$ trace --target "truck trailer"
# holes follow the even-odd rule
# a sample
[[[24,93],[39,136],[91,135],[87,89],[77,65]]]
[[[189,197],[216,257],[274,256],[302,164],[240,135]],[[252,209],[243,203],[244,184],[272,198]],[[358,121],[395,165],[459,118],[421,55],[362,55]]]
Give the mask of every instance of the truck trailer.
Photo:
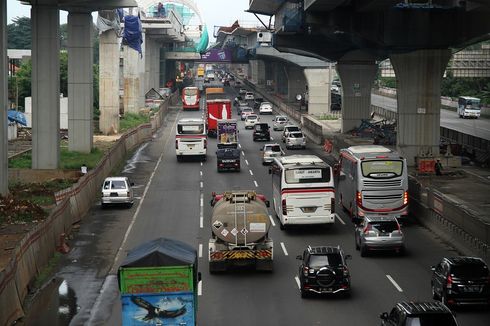
[[[273,240],[269,238],[270,221],[268,211],[269,203],[264,196],[252,191],[239,190],[226,192],[219,195],[213,193],[211,203],[213,209],[211,219],[212,237],[209,242],[209,267],[210,273],[225,271],[233,267],[240,267],[253,266],[256,270],[273,271]]]

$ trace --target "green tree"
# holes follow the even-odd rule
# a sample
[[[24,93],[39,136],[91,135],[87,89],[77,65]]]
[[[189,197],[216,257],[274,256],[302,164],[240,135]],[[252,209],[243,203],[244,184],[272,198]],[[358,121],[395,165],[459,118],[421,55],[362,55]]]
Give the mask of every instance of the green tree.
[[[15,87],[15,78],[18,88],[18,92],[19,106],[24,106],[24,102],[25,98],[31,96],[31,81],[32,63],[30,59],[22,63],[18,70],[16,75],[12,79],[13,83],[12,88]]]
[[[7,29],[8,49],[31,49],[31,19],[28,17],[16,17],[12,19],[13,23],[7,25]]]

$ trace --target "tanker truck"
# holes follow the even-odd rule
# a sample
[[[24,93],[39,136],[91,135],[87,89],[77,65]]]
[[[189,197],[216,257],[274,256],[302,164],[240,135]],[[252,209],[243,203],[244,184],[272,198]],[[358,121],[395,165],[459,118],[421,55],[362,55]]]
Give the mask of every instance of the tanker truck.
[[[247,191],[240,190],[227,192],[219,195],[212,193],[211,205],[213,209],[211,219],[212,237],[209,242],[209,269],[210,273],[225,271],[232,267],[253,266],[256,270],[273,271],[273,242],[268,235],[271,223],[268,214],[269,201],[262,195],[258,194],[254,191]]]

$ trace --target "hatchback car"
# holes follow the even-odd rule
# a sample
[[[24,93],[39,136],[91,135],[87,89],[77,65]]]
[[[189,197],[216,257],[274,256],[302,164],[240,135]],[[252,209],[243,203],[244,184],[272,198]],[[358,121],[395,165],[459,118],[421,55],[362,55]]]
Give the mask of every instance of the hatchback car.
[[[432,267],[433,274],[431,280],[432,295],[434,299],[440,299],[446,306],[477,304],[490,304],[490,280],[489,269],[485,262],[480,258],[460,256],[461,257],[444,258],[437,265]]]
[[[134,197],[132,187],[134,184],[130,182],[127,177],[107,177],[104,181],[102,186],[101,195],[101,206],[104,208],[111,204],[120,204],[125,205],[130,208],[134,202]]]
[[[268,102],[262,102],[259,107],[259,114],[272,114],[273,112],[273,108],[272,103]]]
[[[241,95],[245,95],[247,92],[247,90],[243,88],[240,88],[239,91],[240,96]]]
[[[286,142],[286,137],[288,136],[289,132],[296,131],[301,131],[301,128],[297,126],[293,125],[286,125],[283,130],[282,137],[282,141],[285,142]]]
[[[262,140],[270,141],[270,128],[268,124],[269,123],[262,123],[256,122],[254,126],[253,127],[254,131],[253,132],[253,141]]]
[[[416,325],[445,326],[456,326],[458,325],[456,320],[450,309],[439,302],[401,302],[396,304],[389,314],[386,312],[380,314],[381,324],[383,326],[412,326]]]
[[[356,250],[359,250],[362,257],[366,256],[370,251],[383,250],[392,250],[398,253],[403,254],[405,250],[404,236],[401,230],[399,223],[395,217],[383,216],[365,216],[355,229],[355,242]]]
[[[240,109],[241,120],[244,121],[247,115],[254,114],[254,113],[253,109],[249,107],[238,107],[242,109]]]
[[[245,100],[254,100],[254,93],[252,92],[246,92],[245,95]]]
[[[250,114],[245,117],[245,129],[252,129],[257,122],[259,121],[259,117],[255,114]]]
[[[295,258],[302,261],[299,267],[300,292],[303,299],[312,293],[323,294],[333,294],[342,293],[347,296],[350,292],[351,286],[350,274],[346,264],[346,260],[352,257],[349,255],[344,255],[340,247],[323,246],[313,247],[309,246],[303,253]]]
[[[286,141],[285,141],[287,150],[288,149],[297,148],[305,149],[306,147],[306,138],[303,133],[304,132],[298,131],[292,131],[287,134]]]
[[[283,150],[279,144],[275,143],[271,144],[265,144],[262,149],[261,147],[262,155],[262,161],[263,165],[269,164],[273,162],[275,157],[283,156],[285,154]]]
[[[275,118],[273,120],[273,130],[277,131],[280,130],[284,130],[284,127],[288,124],[289,120],[287,116],[275,116]]]

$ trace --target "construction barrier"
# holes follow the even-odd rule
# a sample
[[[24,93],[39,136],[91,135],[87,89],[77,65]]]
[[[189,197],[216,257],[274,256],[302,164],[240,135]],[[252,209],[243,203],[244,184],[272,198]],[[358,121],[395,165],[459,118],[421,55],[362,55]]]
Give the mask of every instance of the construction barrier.
[[[57,249],[66,250],[65,245],[62,241],[62,234],[70,234],[73,224],[81,220],[88,211],[96,198],[103,181],[120,162],[125,159],[126,155],[137,146],[150,139],[153,133],[161,126],[168,111],[169,104],[176,100],[176,92],[169,99],[161,104],[158,112],[150,118],[150,123],[141,125],[125,133],[105,155],[96,167],[80,178],[76,184],[55,194],[57,204],[45,221],[39,224],[28,232],[12,252],[10,260],[0,272],[0,325],[10,325],[25,315],[24,311],[23,302],[27,295],[29,283],[34,279],[47,264]]]

